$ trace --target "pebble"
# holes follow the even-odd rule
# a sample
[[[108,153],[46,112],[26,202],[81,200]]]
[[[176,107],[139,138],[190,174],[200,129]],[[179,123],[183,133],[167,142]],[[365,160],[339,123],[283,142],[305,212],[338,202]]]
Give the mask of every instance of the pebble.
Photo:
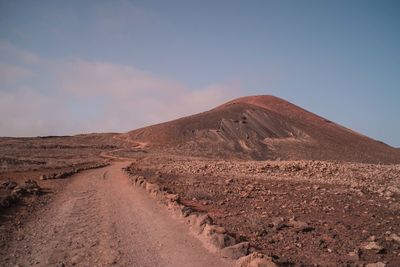
[[[365,267],[385,267],[386,265],[385,263],[381,262],[378,262],[374,263],[370,263],[365,265]]]
[[[397,234],[393,233],[391,234],[387,237],[386,238],[387,241],[394,241],[400,243],[400,238]]]
[[[356,261],[359,260],[359,254],[357,252],[353,251],[351,252],[348,253],[348,254],[350,258],[351,259]]]
[[[375,250],[379,252],[381,252],[384,248],[376,242],[364,242],[366,243],[362,243],[361,248],[361,249],[368,250]]]

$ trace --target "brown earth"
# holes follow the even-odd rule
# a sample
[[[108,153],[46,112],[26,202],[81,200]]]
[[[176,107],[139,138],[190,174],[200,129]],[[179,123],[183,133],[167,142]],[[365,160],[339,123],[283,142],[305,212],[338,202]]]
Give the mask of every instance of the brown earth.
[[[29,171],[57,170],[58,169],[67,168],[105,161],[100,155],[101,152],[114,150],[122,146],[121,142],[114,138],[118,134],[89,134],[87,135],[65,136],[55,136],[28,138],[20,138],[4,137],[0,138],[0,173],[6,175],[5,173],[19,173]]]
[[[207,112],[122,134],[94,134],[58,137],[16,138],[0,138],[0,200],[2,204],[13,195],[11,204],[0,209],[0,266],[61,265],[106,266],[110,265],[131,266],[135,262],[137,266],[195,266],[186,264],[191,257],[202,266],[224,264],[206,251],[174,221],[147,197],[127,184],[128,179],[120,171],[120,163],[101,169],[88,170],[62,179],[41,180],[40,176],[61,173],[70,173],[108,162],[115,162],[122,158],[134,162],[129,169],[131,173],[141,175],[172,193],[180,194],[180,202],[195,211],[207,212],[216,224],[221,225],[240,241],[249,241],[254,248],[270,256],[281,266],[362,266],[379,262],[378,266],[400,266],[400,150],[368,138],[270,95],[237,99]],[[205,257],[206,264],[199,259],[199,252]],[[167,246],[158,248],[159,241]],[[157,230],[148,230],[147,224]]]
[[[8,226],[8,230],[12,230],[10,234],[5,234],[3,228],[0,255],[1,266],[69,266],[173,266],[213,266],[217,267],[232,266],[232,262],[221,258],[216,255],[209,253],[199,240],[192,236],[184,224],[172,218],[168,212],[158,205],[144,192],[133,187],[121,169],[127,164],[123,162],[105,168],[86,171],[71,178],[62,181],[63,190],[53,197],[50,202],[21,222]]]
[[[172,157],[155,155],[143,158],[131,165],[129,171],[133,174],[144,176],[148,181],[159,185],[167,191],[179,194],[181,203],[196,211],[207,212],[215,223],[224,227],[230,234],[243,241],[247,241],[262,252],[274,258],[276,263],[286,266],[363,266],[370,263],[381,262],[394,267],[400,265],[400,165],[382,165],[309,161],[233,161]],[[366,245],[374,245],[377,249],[366,249]]]

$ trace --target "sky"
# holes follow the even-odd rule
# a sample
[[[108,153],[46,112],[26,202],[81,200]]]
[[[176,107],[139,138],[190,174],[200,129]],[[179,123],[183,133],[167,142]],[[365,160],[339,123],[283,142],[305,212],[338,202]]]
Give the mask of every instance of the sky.
[[[18,1],[0,0],[0,136],[62,135],[95,132],[122,132],[208,110],[236,97],[248,95],[271,94],[282,98],[335,122],[393,146],[400,147],[400,1],[339,0],[229,1],[173,1],[118,1]]]

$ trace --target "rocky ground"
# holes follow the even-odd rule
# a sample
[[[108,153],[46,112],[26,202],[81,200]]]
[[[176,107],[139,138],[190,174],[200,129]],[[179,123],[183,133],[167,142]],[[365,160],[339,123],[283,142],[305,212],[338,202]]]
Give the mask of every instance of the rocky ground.
[[[44,206],[50,201],[52,195],[55,195],[62,190],[65,183],[62,179],[81,171],[107,164],[108,160],[101,157],[101,153],[113,150],[119,147],[120,143],[113,139],[114,134],[94,134],[77,136],[24,138],[0,138],[0,248],[13,239],[14,231],[18,231],[20,225],[30,217],[32,213]]]
[[[228,267],[234,265],[231,260],[222,258],[215,254],[209,252],[200,241],[191,234],[187,225],[171,216],[167,209],[159,204],[144,191],[133,186],[122,168],[127,166],[128,162],[117,162],[105,167],[88,170],[77,174],[67,179],[60,179],[51,181],[59,185],[56,194],[49,194],[39,198],[31,207],[37,209],[24,217],[18,216],[9,217],[14,223],[7,234],[4,230],[4,224],[0,224],[0,265],[13,267],[18,266],[133,266],[170,267],[184,266],[203,267]],[[42,199],[48,199],[45,204]]]
[[[157,183],[172,193],[178,193],[182,203],[196,211],[207,212],[215,223],[224,227],[237,238],[248,241],[262,252],[274,258],[276,263],[286,266],[346,266],[400,266],[400,165],[381,165],[309,161],[229,161],[149,155],[138,160],[130,166],[130,173],[142,175],[151,182]]]
[[[0,138],[0,210],[18,202],[27,194],[14,193],[23,185],[29,183],[35,183],[39,187],[38,183],[51,190],[52,183],[41,181],[57,178],[64,178],[80,171],[90,168],[102,166],[108,162],[101,155],[101,153],[117,149],[121,144],[113,138],[114,134],[93,134],[89,135],[67,136],[52,137],[54,136],[31,138]]]
[[[69,179],[60,179],[85,169],[95,167],[118,158],[131,159],[134,163],[128,168],[131,173],[141,175],[172,193],[179,194],[181,203],[196,211],[208,213],[214,223],[222,226],[239,241],[249,241],[252,246],[273,258],[275,262],[283,266],[400,266],[400,165],[361,164],[320,161],[271,161],[223,160],[185,156],[174,156],[166,151],[157,151],[140,144],[124,143],[110,134],[71,137],[19,138],[0,138],[0,249],[7,247],[11,240],[17,244],[21,227],[48,207],[57,196],[65,191]]]
[[[33,171],[41,171],[49,169],[59,169],[85,165],[103,161],[100,153],[118,149],[122,144],[113,138],[115,134],[92,134],[90,135],[66,136],[53,137],[53,136],[46,137],[26,138],[0,138],[0,174],[15,173]]]

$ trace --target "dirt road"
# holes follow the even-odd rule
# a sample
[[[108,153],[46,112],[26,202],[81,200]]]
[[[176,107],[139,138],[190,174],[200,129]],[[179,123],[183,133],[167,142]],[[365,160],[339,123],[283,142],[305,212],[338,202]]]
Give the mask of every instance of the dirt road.
[[[53,202],[48,205],[34,215],[29,222],[25,223],[15,235],[15,239],[3,251],[5,256],[1,258],[2,265],[9,266],[63,266],[75,265],[80,266],[174,266],[232,266],[232,262],[225,261],[218,256],[208,252],[203,246],[189,231],[187,226],[172,217],[165,208],[160,206],[144,192],[132,186],[120,169],[128,163],[117,163],[105,168],[87,171],[72,177],[64,190],[54,197]]]

